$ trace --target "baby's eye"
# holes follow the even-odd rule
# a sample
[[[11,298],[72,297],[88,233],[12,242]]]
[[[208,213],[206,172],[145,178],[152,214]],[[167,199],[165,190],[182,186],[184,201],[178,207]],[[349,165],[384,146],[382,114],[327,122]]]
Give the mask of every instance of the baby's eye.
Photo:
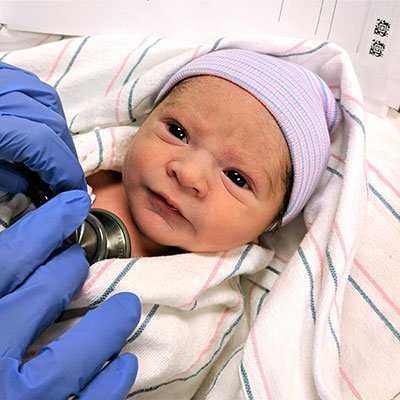
[[[185,131],[178,125],[173,123],[169,123],[168,126],[168,131],[177,138],[185,143],[188,143],[188,139]]]
[[[234,170],[228,170],[224,171],[225,174],[233,183],[242,188],[249,188],[249,185],[246,179],[238,172]]]

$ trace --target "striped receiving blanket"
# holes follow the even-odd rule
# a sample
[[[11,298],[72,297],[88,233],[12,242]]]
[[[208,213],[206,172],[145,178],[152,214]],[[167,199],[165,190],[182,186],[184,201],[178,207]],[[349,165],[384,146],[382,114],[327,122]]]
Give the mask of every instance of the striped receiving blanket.
[[[175,71],[194,57],[217,49],[240,48],[271,54],[310,68],[326,81],[341,104],[344,120],[332,138],[331,155],[327,169],[315,193],[300,216],[272,237],[264,235],[261,246],[249,245],[218,254],[183,254],[172,256],[103,261],[93,265],[83,290],[70,307],[95,306],[119,291],[134,291],[143,301],[143,315],[137,329],[129,339],[124,350],[137,354],[140,368],[137,380],[128,397],[138,399],[365,399],[393,399],[400,393],[400,345],[399,240],[400,180],[398,174],[399,137],[390,137],[382,131],[369,132],[365,127],[361,93],[349,57],[335,44],[268,36],[228,37],[202,44],[155,37],[119,36],[102,36],[66,38],[33,34],[31,42],[16,43],[10,52],[13,35],[4,29],[0,33],[0,41],[8,41],[8,50],[0,53],[0,59],[34,72],[43,80],[56,87],[61,97],[83,168],[88,175],[102,169],[120,170],[127,141],[147,114],[158,91]],[[26,199],[20,195],[13,198],[3,197],[0,214],[4,224],[8,223],[14,211],[27,206]],[[47,330],[32,350],[64,332],[74,321],[55,324]]]

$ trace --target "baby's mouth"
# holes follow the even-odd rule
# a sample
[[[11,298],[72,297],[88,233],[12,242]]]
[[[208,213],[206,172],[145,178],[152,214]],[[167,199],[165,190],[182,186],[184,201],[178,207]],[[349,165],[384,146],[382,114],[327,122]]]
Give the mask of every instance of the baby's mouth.
[[[172,203],[171,205],[172,201],[162,194],[156,193],[157,192],[152,192],[155,197],[162,201],[169,210],[176,215],[184,218],[184,217],[177,207],[173,204]]]

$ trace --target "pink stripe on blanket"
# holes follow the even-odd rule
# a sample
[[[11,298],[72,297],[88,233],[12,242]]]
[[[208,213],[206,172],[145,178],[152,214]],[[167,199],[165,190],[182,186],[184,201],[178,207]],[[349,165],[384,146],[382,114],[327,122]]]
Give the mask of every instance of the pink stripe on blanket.
[[[372,170],[382,181],[383,182],[396,194],[396,196],[400,198],[400,192],[388,179],[384,177],[380,171],[370,162],[367,159],[367,164],[370,170]]]
[[[192,57],[192,60],[198,57],[200,50],[202,46],[203,45],[199,45],[195,50]]]
[[[115,129],[112,127],[109,128],[111,137],[110,152],[109,160],[107,169],[111,169],[112,166],[114,161],[115,153],[115,145],[116,141],[115,136]]]
[[[335,220],[333,223],[333,227],[336,234],[338,238],[340,245],[341,246],[345,261],[347,261],[347,252],[344,240],[341,232],[338,225],[337,224]]]
[[[11,213],[15,214],[17,209],[17,206],[15,204],[8,202],[9,203],[2,204],[2,206],[9,210]]]
[[[263,366],[259,352],[258,347],[257,339],[255,335],[255,334],[254,326],[250,331],[250,335],[252,347],[256,362],[257,367],[261,377],[265,393],[268,400],[272,400],[271,392]]]
[[[399,316],[400,314],[400,307],[396,305],[396,303],[391,299],[389,295],[387,295],[383,289],[369,273],[365,269],[360,263],[360,262],[355,259],[354,261],[354,265],[361,271],[368,280],[375,288],[378,292],[383,298],[395,311]]]
[[[49,33],[46,37],[41,40],[35,45],[33,46],[35,47],[40,45],[47,41],[52,35],[50,34]]]
[[[99,271],[98,271],[88,280],[86,282],[80,293],[78,295],[74,300],[76,300],[83,296],[87,294],[93,286],[98,280],[105,271],[113,264],[115,260],[113,258],[112,260],[108,260],[100,269]]]
[[[363,103],[362,100],[356,98],[348,94],[344,93],[342,93],[341,96],[341,98],[345,98],[355,103],[356,103],[362,107],[363,107]],[[341,90],[341,89],[340,85],[329,85],[329,87],[332,91],[337,90]]]
[[[343,163],[345,163],[345,159],[342,157],[332,152],[331,151],[330,156],[333,158]]]
[[[120,124],[121,126],[121,120],[119,114],[119,103],[121,99],[121,95],[122,91],[125,86],[121,86],[118,91],[117,95],[115,97],[114,106],[114,110],[115,120],[119,126]]]
[[[45,78],[45,82],[48,82],[51,78],[61,59],[69,45],[72,43],[72,40],[69,40],[62,49],[56,60],[53,65],[46,79]]]
[[[241,297],[240,293],[236,292],[237,296],[237,302],[231,307],[226,307],[217,323],[215,330],[213,335],[192,365],[182,372],[183,375],[196,366],[210,349],[220,335],[219,334],[223,323],[226,318],[229,314],[229,312],[234,310],[240,305],[242,297]],[[229,285],[233,288],[229,280]]]
[[[363,103],[362,100],[360,100],[348,94],[345,93],[340,97],[345,98],[357,104],[362,107],[363,107]]]
[[[185,308],[189,306],[207,289],[221,266],[225,260],[227,256],[228,252],[223,252],[221,256],[218,258],[217,262],[208,278],[201,288],[188,303],[183,304],[178,308]]]
[[[347,252],[342,233],[336,221],[333,221],[333,227],[340,244],[343,254],[345,262],[346,264],[347,260]],[[337,302],[337,296],[338,292],[336,292],[336,294],[333,300],[334,300],[334,304],[336,315],[338,319],[339,324],[341,312],[338,310],[340,309]]]
[[[117,72],[111,81],[104,94],[104,97],[106,97],[109,93],[116,80],[124,68],[129,58],[132,54],[134,52],[140,47],[142,46],[147,39],[147,37],[143,39],[140,44],[133,49],[126,57],[119,68]]]
[[[396,196],[400,198],[400,190],[399,190],[381,173],[371,162],[367,160],[367,165],[370,170],[375,173],[376,176],[384,183],[394,192]],[[345,163],[345,159],[334,153],[329,154],[335,159],[342,162],[343,163]]]
[[[347,386],[350,390],[354,396],[357,400],[362,400],[362,398],[360,394],[344,371],[342,367],[340,367],[340,374],[342,377]]]
[[[297,49],[303,45],[303,44],[307,42],[307,40],[303,40],[299,42],[299,43],[292,47],[288,49],[278,52],[276,52],[270,55],[283,55],[287,53],[291,52]]]
[[[249,317],[247,322],[248,328],[250,331],[252,320],[251,315],[252,309],[251,311],[251,306],[253,294],[254,289],[259,285],[257,283],[253,283],[249,290],[248,295],[248,315],[251,317]]]
[[[311,241],[316,251],[318,257],[320,269],[321,275],[320,273],[320,278],[322,282],[322,275],[323,277],[322,271],[323,273],[324,256],[321,250],[321,248],[319,244],[310,230],[308,234],[309,236]]]
[[[276,254],[275,254],[273,258],[281,262],[286,265],[287,263],[288,265],[288,260],[287,260],[284,258]]]

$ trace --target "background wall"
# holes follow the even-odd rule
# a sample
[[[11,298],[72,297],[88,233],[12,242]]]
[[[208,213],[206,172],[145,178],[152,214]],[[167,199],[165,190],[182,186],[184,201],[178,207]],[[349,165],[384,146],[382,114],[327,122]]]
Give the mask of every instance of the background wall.
[[[365,98],[367,108],[378,115],[385,116],[389,106],[396,109],[400,108],[400,0],[394,0],[195,0],[16,0],[0,0],[0,23],[5,23],[9,29],[36,32],[77,35],[120,33],[133,32],[146,35],[150,34],[190,40],[202,41],[233,34],[268,33],[333,41],[346,49],[353,60]]]

